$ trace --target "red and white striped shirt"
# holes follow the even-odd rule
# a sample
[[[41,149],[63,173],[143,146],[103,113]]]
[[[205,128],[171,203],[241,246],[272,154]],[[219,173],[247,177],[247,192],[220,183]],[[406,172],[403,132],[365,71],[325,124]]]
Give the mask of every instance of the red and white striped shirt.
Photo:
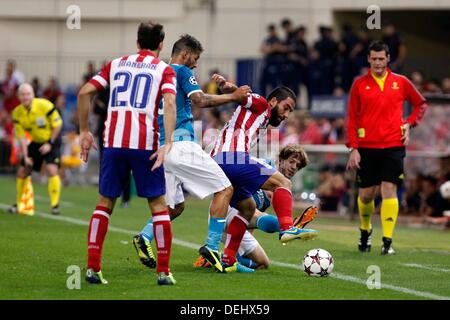
[[[224,152],[247,152],[247,154],[257,141],[259,130],[267,128],[271,112],[270,106],[264,97],[262,97],[256,94],[252,94],[245,97],[243,103],[236,110],[232,117],[223,128],[216,143],[215,148],[211,151],[211,156],[214,156],[219,153]]]
[[[169,93],[176,95],[176,75],[172,67],[157,58],[149,50],[141,50],[136,54],[120,57],[111,61],[95,76],[89,82],[100,90],[110,85],[110,95],[107,118],[103,135],[103,143],[104,147],[150,150],[156,150],[159,146],[159,127],[157,122],[158,110],[162,94]]]

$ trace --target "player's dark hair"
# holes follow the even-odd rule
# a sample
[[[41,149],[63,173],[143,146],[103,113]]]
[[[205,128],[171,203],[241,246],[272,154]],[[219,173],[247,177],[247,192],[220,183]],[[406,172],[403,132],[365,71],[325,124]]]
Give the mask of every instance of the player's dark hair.
[[[165,33],[161,24],[154,22],[150,21],[144,23],[144,22],[140,24],[137,33],[137,40],[141,49],[156,50],[165,37]]]
[[[190,51],[189,52],[198,54],[202,53],[204,49],[203,48],[200,42],[194,37],[188,34],[184,34],[180,36],[180,39],[175,42],[172,49],[172,54],[170,55],[174,56],[178,55],[181,51],[186,50]]]
[[[373,51],[378,52],[385,51],[387,57],[389,54],[389,48],[384,42],[377,40],[375,40],[371,42],[368,49],[368,55],[370,55],[370,52]]]
[[[296,95],[292,90],[285,86],[280,86],[271,91],[267,97],[267,101],[269,101],[274,97],[276,98],[278,102],[279,102],[288,98],[288,97],[292,98],[296,103]]]

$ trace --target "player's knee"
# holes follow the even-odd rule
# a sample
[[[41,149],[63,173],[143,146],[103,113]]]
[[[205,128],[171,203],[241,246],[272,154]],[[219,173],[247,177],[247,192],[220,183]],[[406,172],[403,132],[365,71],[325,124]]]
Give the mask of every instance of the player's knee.
[[[381,186],[381,190],[382,198],[392,198],[397,196],[397,188],[395,184],[387,182],[382,182]]]
[[[225,188],[225,189],[220,192],[223,196],[229,198],[230,200],[232,196],[234,191],[233,187],[230,184],[230,186]]]
[[[359,197],[361,201],[365,204],[366,204],[370,203],[373,199],[374,198],[370,195],[366,194],[360,194]]]

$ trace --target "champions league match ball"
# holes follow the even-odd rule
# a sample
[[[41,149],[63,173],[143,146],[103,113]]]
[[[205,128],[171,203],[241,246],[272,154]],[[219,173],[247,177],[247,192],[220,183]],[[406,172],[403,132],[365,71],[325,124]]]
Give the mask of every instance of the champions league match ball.
[[[326,276],[332,273],[334,266],[334,259],[328,251],[318,248],[320,249],[313,249],[308,252],[304,257],[303,262],[303,269],[308,276],[321,277]]]

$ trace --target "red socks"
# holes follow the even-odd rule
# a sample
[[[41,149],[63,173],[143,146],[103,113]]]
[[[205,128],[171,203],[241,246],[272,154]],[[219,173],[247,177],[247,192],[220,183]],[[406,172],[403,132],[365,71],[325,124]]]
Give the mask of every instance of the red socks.
[[[171,223],[169,214],[167,209],[160,212],[153,213],[153,228],[157,250],[157,273],[161,272],[165,272],[167,274],[170,272],[169,265],[170,256],[172,240]]]
[[[282,187],[279,187],[274,190],[272,198],[272,205],[277,216],[280,226],[280,230],[286,230],[293,226],[293,222],[292,215],[293,205],[292,194],[290,190]]]
[[[246,219],[238,215],[236,215],[231,221],[228,226],[227,231],[224,252],[222,259],[223,262],[228,265],[233,265],[236,261],[236,255],[238,251],[241,241],[247,228],[248,222]]]
[[[101,257],[103,244],[108,228],[109,218],[112,212],[111,209],[101,206],[96,206],[90,221],[88,235],[88,268],[92,268],[96,272],[100,271],[101,267]]]

